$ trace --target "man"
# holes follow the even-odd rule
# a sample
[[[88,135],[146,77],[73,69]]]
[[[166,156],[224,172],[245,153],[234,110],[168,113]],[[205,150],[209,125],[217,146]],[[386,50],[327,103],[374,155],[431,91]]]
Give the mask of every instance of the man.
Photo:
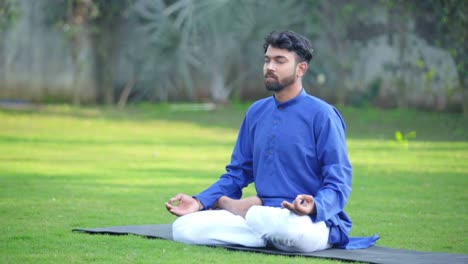
[[[265,61],[263,69],[266,89],[273,92],[273,96],[255,102],[247,112],[240,129],[230,162],[221,178],[207,189],[194,197],[184,194],[177,194],[166,203],[166,207],[169,212],[180,217],[173,223],[173,235],[175,240],[183,243],[212,245],[227,244],[236,244],[251,247],[262,247],[269,245],[288,252],[311,252],[326,249],[332,246],[346,248],[349,242],[348,234],[351,227],[351,221],[343,210],[351,191],[352,170],[348,158],[345,137],[345,124],[337,110],[323,101],[307,94],[302,85],[302,79],[312,58],[312,49],[309,41],[303,36],[291,31],[269,33],[264,43]],[[258,196],[241,199],[242,189],[253,182]],[[365,241],[357,247],[366,247],[376,241]]]

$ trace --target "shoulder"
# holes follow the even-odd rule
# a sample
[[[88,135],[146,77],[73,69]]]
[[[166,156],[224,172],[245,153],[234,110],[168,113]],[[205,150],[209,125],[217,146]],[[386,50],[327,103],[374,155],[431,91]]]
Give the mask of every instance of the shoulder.
[[[247,112],[246,116],[252,115],[256,115],[260,112],[264,111],[264,110],[269,108],[270,106],[274,106],[275,104],[274,98],[271,96],[255,101],[248,109]]]
[[[346,127],[345,123],[338,109],[332,105],[321,99],[311,95],[307,95],[305,99],[305,103],[304,107],[308,109],[308,112],[313,113],[315,122],[320,124],[327,121],[327,120],[336,122],[336,123],[341,125],[344,129]]]
[[[316,114],[323,115],[334,115],[335,111],[337,111],[335,107],[332,105],[321,99],[311,95],[307,95],[304,99],[304,107],[310,110]]]

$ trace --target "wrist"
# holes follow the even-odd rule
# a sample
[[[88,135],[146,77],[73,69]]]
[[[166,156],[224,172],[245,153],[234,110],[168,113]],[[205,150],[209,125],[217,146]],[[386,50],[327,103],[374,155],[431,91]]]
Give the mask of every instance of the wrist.
[[[310,214],[312,215],[316,215],[317,212],[316,209],[315,201],[312,201],[312,209]]]
[[[200,200],[199,199],[194,197],[198,204],[198,211],[200,211],[204,209],[204,207]]]

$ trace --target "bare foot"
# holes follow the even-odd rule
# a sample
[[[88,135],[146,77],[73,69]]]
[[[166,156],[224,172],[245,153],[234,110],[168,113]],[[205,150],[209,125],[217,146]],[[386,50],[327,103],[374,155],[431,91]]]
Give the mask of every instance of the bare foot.
[[[226,196],[223,196],[218,199],[216,206],[217,208],[226,210],[236,215],[239,215],[245,218],[245,216],[248,210],[251,207],[255,205],[262,205],[262,202],[260,198],[256,196],[254,196],[238,200],[232,199]]]

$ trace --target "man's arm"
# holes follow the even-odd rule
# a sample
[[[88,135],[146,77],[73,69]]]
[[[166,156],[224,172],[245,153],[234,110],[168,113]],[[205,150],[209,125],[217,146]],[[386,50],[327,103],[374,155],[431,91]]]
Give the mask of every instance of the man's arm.
[[[240,199],[242,195],[242,189],[253,181],[252,157],[250,141],[248,137],[247,117],[246,115],[240,129],[239,133],[231,158],[231,162],[226,168],[226,173],[222,175],[218,181],[217,181],[204,191],[192,197],[185,194],[178,194],[169,200],[165,205],[167,210],[174,215],[180,216],[198,211],[200,210],[212,208],[216,203],[220,197],[224,196],[236,199]]]
[[[194,196],[195,198],[199,199],[205,209],[212,208],[220,197],[225,196],[234,199],[240,199],[242,195],[242,189],[252,182],[253,182],[252,147],[252,142],[250,142],[249,134],[248,121],[247,123],[248,116],[246,115],[240,128],[236,143],[233,150],[230,164],[226,166],[226,173],[221,176],[216,182],[204,191]]]
[[[323,184],[314,197],[314,201],[316,213],[313,217],[313,221],[324,221],[330,219],[334,216],[343,211],[349,197],[351,191],[352,169],[349,161],[346,144],[345,133],[346,126],[337,110],[333,108],[333,111],[326,113],[322,117],[316,127],[317,147],[317,153],[321,169],[323,180]]]

